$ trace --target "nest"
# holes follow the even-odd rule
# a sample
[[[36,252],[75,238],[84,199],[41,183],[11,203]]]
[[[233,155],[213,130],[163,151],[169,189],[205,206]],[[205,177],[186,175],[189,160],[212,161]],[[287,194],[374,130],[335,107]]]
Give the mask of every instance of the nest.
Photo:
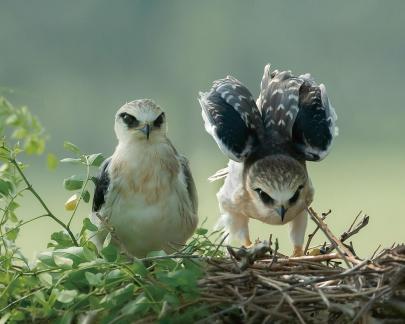
[[[360,259],[356,254],[352,245],[344,242],[350,237],[357,233],[369,223],[366,215],[357,223],[358,216],[348,230],[338,238],[329,229],[324,221],[328,214],[323,214],[321,218],[310,208],[309,213],[318,226],[308,237],[305,257],[287,257],[278,252],[278,244],[270,237],[269,241],[259,243],[249,249],[242,248],[236,249],[228,247],[230,258],[207,260],[206,274],[199,282],[201,301],[208,305],[211,314],[201,322],[232,323],[275,323],[279,322],[298,323],[351,323],[363,322],[368,323],[405,323],[405,245],[398,245],[378,252],[378,248],[369,259]],[[310,250],[309,246],[312,239],[319,230],[324,232],[329,241],[320,248]]]

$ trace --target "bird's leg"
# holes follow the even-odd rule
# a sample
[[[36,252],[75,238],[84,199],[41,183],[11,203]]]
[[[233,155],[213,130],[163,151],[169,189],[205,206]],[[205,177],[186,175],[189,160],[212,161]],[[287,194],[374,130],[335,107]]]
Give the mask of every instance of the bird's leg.
[[[248,226],[249,218],[241,214],[236,213],[232,212],[232,213],[225,211],[222,215],[215,228],[218,230],[223,229],[225,230],[225,233],[229,233],[228,241],[230,241],[235,237],[242,242],[244,247],[249,248],[254,245],[250,239],[249,230]]]
[[[289,223],[290,229],[290,235],[291,243],[292,241],[294,247],[292,256],[295,257],[304,255],[303,246],[305,236],[305,232],[307,224],[307,214],[306,209],[299,214]]]
[[[255,245],[253,244],[255,243],[252,243],[249,237],[249,235],[244,239],[244,244],[242,245],[246,248],[250,248]]]

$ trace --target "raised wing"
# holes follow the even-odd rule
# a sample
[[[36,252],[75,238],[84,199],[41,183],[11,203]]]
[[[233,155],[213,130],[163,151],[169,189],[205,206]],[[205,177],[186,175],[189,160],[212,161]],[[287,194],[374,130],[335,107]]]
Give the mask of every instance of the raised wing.
[[[227,78],[215,81],[211,89],[207,93],[200,92],[199,102],[202,108],[202,116],[204,120],[206,130],[215,140],[222,152],[234,161],[241,162],[250,154],[255,146],[259,144],[261,136],[263,135],[263,126],[261,116],[251,93],[243,84],[233,77],[229,76]]]
[[[270,134],[275,131],[282,136],[291,141],[299,157],[311,161],[315,161],[322,160],[329,152],[333,139],[337,134],[337,128],[335,124],[337,118],[335,111],[329,102],[325,87],[323,84],[318,85],[309,74],[295,76],[289,71],[280,72],[276,70],[270,73],[270,65],[266,65],[261,86],[261,91],[258,103],[263,117],[266,133]]]
[[[96,180],[95,193],[94,191],[92,210],[93,212],[97,212],[101,209],[105,202],[105,196],[107,192],[110,182],[109,174],[108,173],[107,169],[109,164],[111,160],[111,156],[110,158],[106,159],[100,167],[100,172]]]

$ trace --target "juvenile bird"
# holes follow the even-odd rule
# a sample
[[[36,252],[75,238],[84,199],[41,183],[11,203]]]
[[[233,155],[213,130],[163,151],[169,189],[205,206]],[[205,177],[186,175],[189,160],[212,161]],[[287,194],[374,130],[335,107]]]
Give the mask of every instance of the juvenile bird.
[[[169,253],[179,249],[193,233],[198,222],[197,209],[197,195],[195,185],[186,158],[178,154],[176,150],[166,135],[166,117],[162,109],[149,99],[142,99],[127,103],[120,108],[115,116],[115,132],[118,139],[118,144],[113,155],[103,163],[96,184],[93,202],[92,221],[101,228],[96,238],[96,244],[101,247],[108,231],[112,231],[112,240],[127,254],[138,257],[144,257],[149,251],[164,250]]]
[[[217,228],[224,228],[225,232],[242,240],[245,246],[252,246],[249,234],[248,224],[250,217],[269,224],[290,224],[290,238],[294,247],[293,256],[303,255],[303,245],[307,221],[307,207],[312,203],[314,191],[306,167],[306,161],[320,161],[329,153],[333,138],[337,133],[335,112],[330,104],[324,84],[318,85],[309,74],[295,76],[289,71],[278,71],[270,72],[270,64],[264,68],[260,95],[256,102],[248,89],[239,81],[231,76],[214,82],[209,92],[201,93],[199,99],[206,130],[215,140],[222,152],[230,159],[227,169],[221,170],[211,178],[215,180],[226,176],[225,182],[217,195],[221,213]]]

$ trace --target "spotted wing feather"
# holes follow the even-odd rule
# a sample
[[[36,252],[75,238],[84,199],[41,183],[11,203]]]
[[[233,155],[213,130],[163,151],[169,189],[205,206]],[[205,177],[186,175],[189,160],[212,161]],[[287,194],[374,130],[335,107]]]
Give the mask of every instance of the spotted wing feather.
[[[291,141],[299,158],[311,161],[315,161],[322,160],[329,152],[334,136],[338,133],[335,124],[337,118],[334,110],[329,102],[325,87],[323,84],[318,85],[309,74],[295,76],[289,71],[278,72],[278,71],[270,72],[270,65],[265,67],[264,75],[262,80],[260,96],[258,102],[267,134],[272,134],[276,133]]]
[[[228,76],[227,78],[215,81],[212,87],[208,92],[200,93],[199,101],[202,108],[202,115],[204,120],[206,131],[214,138],[222,152],[234,161],[241,162],[251,153],[255,146],[259,144],[263,131],[261,115],[249,90],[235,78]]]

